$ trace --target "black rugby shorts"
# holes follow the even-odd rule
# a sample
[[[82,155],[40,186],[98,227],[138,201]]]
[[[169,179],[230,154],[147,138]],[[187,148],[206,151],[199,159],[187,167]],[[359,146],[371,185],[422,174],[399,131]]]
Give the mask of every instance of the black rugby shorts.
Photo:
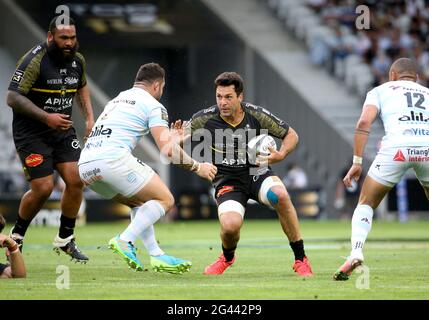
[[[58,163],[71,162],[78,162],[80,155],[80,145],[74,129],[70,129],[70,131],[66,133],[52,133],[34,137],[16,146],[17,151],[23,166],[23,170],[27,180],[29,181],[33,179],[45,177],[53,174],[55,167]]]

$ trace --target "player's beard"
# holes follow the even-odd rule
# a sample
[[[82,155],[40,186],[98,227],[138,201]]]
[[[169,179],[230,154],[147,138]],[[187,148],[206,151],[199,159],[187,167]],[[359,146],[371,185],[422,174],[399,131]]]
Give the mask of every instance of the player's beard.
[[[49,42],[48,43],[48,53],[57,61],[61,63],[64,63],[72,61],[75,56],[75,55],[79,48],[79,44],[76,40],[75,46],[71,47],[60,48],[57,43],[53,40]],[[70,51],[69,52],[65,52],[64,49],[69,49]]]
[[[154,94],[154,98],[159,101],[160,101],[163,94],[163,88],[159,88],[159,90]]]
[[[155,99],[159,101],[161,100],[162,94],[161,92],[157,92],[154,96]]]

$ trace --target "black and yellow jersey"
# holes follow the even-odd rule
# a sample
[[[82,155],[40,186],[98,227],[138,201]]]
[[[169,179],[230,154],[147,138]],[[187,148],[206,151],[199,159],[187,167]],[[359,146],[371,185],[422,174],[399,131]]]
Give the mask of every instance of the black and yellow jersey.
[[[219,109],[216,105],[195,113],[187,127],[188,133],[191,133],[193,141],[198,140],[201,144],[209,142],[211,151],[211,162],[217,166],[218,170],[218,177],[225,175],[232,176],[249,175],[249,168],[253,166],[249,161],[247,151],[247,143],[253,137],[265,133],[282,140],[287,134],[290,126],[284,121],[273,114],[265,108],[248,103],[243,102],[241,106],[244,111],[244,118],[240,123],[234,126],[225,121],[220,115]],[[205,160],[208,160],[205,155]]]
[[[79,52],[71,59],[67,61],[59,61],[51,56],[48,51],[47,44],[43,43],[36,46],[29,51],[18,61],[16,69],[11,79],[8,90],[15,91],[25,96],[33,102],[38,107],[49,113],[58,113],[72,115],[73,98],[78,90],[86,85],[85,69],[86,67],[84,58]],[[35,120],[20,113],[14,111],[13,116],[13,134],[16,143],[34,136],[48,132],[57,132],[43,123]]]

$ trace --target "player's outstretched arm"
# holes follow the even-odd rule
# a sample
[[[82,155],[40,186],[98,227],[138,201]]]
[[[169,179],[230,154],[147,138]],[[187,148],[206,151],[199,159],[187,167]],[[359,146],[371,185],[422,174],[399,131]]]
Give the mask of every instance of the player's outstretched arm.
[[[183,121],[179,119],[170,125],[170,133],[171,133],[174,140],[183,148],[184,144],[189,141],[191,137],[190,128],[190,122],[188,121]]]
[[[209,163],[200,163],[192,158],[181,148],[177,142],[172,136],[169,129],[167,127],[157,126],[151,128],[151,132],[154,139],[158,147],[162,154],[170,159],[172,163],[180,167],[190,171],[194,172],[201,177],[209,180],[213,180],[217,172],[217,167]]]

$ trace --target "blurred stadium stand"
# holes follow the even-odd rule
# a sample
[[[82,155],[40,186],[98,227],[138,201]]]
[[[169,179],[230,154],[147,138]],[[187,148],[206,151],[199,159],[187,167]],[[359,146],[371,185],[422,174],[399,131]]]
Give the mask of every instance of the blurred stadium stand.
[[[356,93],[363,98],[367,90],[386,81],[388,68],[393,61],[402,56],[407,56],[415,59],[420,69],[420,82],[427,87],[429,76],[429,47],[428,43],[429,31],[429,2],[424,0],[393,0],[385,1],[363,0],[261,0],[268,5],[273,12],[294,34],[296,38],[304,42],[310,53],[310,57],[314,64],[323,66],[336,77],[344,81],[348,89]],[[359,30],[356,26],[356,18],[364,12],[362,6],[356,14],[356,9],[363,4],[368,10],[368,29]]]
[[[22,191],[26,184],[19,161],[16,154],[12,138],[12,112],[10,108],[3,108],[0,114],[0,194],[10,194]],[[0,47],[0,96],[5,97],[11,74],[13,73],[14,69],[13,70],[14,63],[12,58],[4,49],[4,47]]]

